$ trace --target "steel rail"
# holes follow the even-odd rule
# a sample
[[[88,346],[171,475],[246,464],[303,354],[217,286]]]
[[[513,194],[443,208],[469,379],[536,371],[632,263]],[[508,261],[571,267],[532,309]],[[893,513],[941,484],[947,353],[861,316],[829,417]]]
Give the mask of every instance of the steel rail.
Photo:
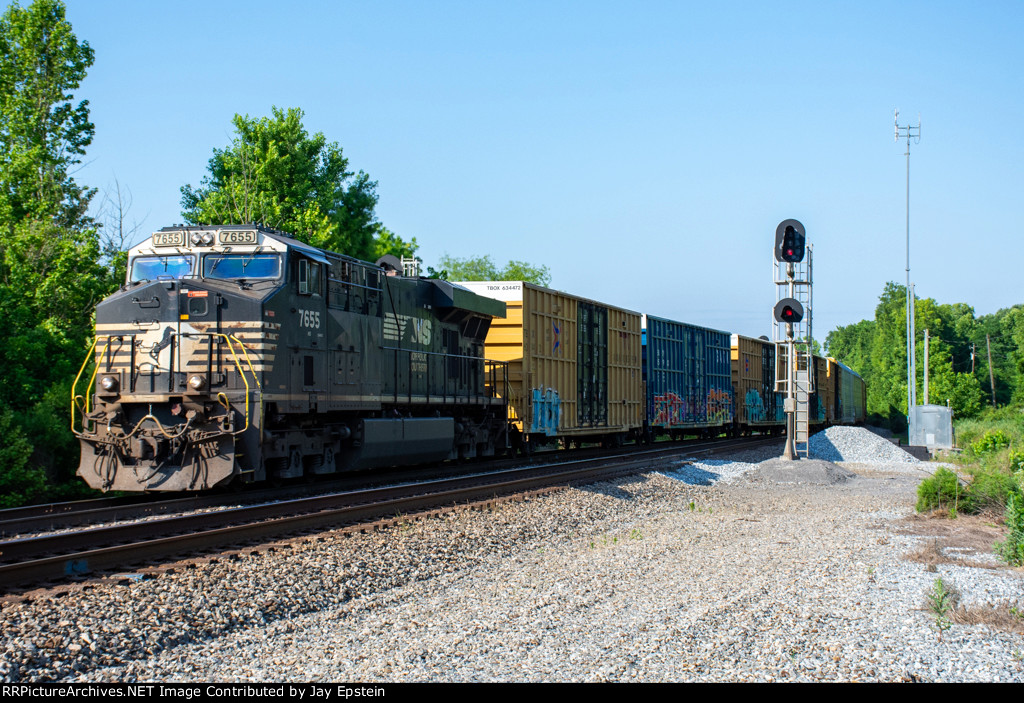
[[[529,466],[488,473],[284,501],[110,527],[94,528],[66,534],[0,541],[0,587],[5,588],[20,584],[50,581],[206,550],[312,530],[392,517],[398,514],[489,498],[534,489],[589,482],[659,468],[653,464],[683,461],[681,455],[693,452],[691,448],[672,447],[609,457],[560,462],[543,466]],[[697,451],[711,452],[713,447]]]
[[[229,504],[250,503],[277,498],[282,494],[306,495],[315,490],[347,490],[361,484],[401,483],[409,480],[409,469],[376,472],[370,475],[340,475],[318,484],[309,484],[270,489],[253,486],[254,490],[232,493],[213,492],[196,495],[159,495],[149,494],[45,504],[0,510],[0,537],[43,532],[95,524],[130,520]],[[656,445],[644,451],[685,451],[697,453],[716,447],[731,447],[736,440],[713,439]],[[497,468],[526,464],[541,465],[566,459],[558,450],[541,450],[531,455],[529,459],[512,459],[490,460],[487,465]],[[435,473],[464,473],[485,468],[476,463],[431,469]],[[573,450],[576,457],[600,456],[607,455],[607,450],[587,449]]]

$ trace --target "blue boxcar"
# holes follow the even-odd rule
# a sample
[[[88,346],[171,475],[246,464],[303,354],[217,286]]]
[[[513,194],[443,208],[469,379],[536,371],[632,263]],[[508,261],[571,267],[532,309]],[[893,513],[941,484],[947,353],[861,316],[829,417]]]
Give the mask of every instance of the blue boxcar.
[[[643,351],[643,378],[646,390],[646,419],[648,430],[654,434],[669,433],[677,436],[689,432],[708,433],[714,430],[728,430],[734,421],[730,352],[730,333],[647,315],[642,337]]]

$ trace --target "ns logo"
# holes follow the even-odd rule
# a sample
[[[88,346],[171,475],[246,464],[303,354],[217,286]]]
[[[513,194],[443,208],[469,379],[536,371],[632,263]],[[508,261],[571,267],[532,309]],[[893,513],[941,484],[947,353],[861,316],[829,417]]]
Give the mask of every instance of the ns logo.
[[[432,336],[432,321],[429,319],[411,318],[408,327],[412,343],[428,346],[430,345]]]
[[[395,315],[391,313],[386,313],[384,320],[383,330],[385,339],[404,342],[429,347],[432,341],[432,320],[404,315]]]

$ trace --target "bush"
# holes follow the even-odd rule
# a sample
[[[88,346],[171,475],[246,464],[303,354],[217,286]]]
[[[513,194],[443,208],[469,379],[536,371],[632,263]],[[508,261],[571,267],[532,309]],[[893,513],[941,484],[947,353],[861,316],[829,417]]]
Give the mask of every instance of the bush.
[[[1010,446],[1011,442],[1010,438],[1000,430],[996,429],[985,432],[980,439],[970,445],[971,452],[977,456],[997,451],[1003,448]]]
[[[992,431],[993,436],[989,441],[997,439],[994,433],[1001,433],[1014,448],[1024,447],[1024,415],[1020,408],[1001,408],[997,409],[989,409],[976,418],[967,419],[961,418],[955,419],[955,433],[958,445],[969,450],[973,444],[985,441],[984,436]]]
[[[1015,496],[1020,500],[1021,496],[1021,489],[1014,477],[999,470],[984,470],[975,474],[966,489],[970,495],[971,512],[979,512],[988,508],[996,509],[1001,512],[1007,507],[1010,499]]]
[[[1015,473],[1024,471],[1024,450],[1019,450],[1015,451],[1010,451],[1008,455],[1008,467],[1011,472]]]
[[[952,508],[958,511],[970,512],[970,497],[966,490],[960,483],[958,476],[948,469],[942,467],[937,470],[934,475],[922,481],[918,488],[918,499],[915,507],[918,512],[924,512],[935,509],[947,509]]]
[[[1008,563],[1017,566],[1024,566],[1024,501],[1018,493],[1010,496],[1006,506],[1005,521],[1010,530],[1006,540],[995,544],[995,551]]]
[[[6,412],[0,414],[0,508],[7,508],[19,506],[39,497],[45,492],[47,484],[45,474],[41,469],[31,466],[30,459],[33,451],[30,443],[21,430],[16,424],[12,413]]]

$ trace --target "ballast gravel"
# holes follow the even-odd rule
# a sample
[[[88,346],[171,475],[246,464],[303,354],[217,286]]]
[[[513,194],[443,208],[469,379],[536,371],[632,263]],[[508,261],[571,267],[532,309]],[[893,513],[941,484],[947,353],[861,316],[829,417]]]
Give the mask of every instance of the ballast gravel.
[[[733,461],[699,460],[670,470],[564,490],[483,510],[457,509],[443,516],[402,522],[379,532],[348,537],[330,533],[269,552],[211,562],[146,581],[130,578],[55,597],[3,604],[0,673],[4,681],[456,681],[1024,681],[1024,637],[979,626],[953,625],[939,635],[934,616],[924,609],[924,595],[938,577],[960,589],[965,604],[1024,604],[1024,574],[1019,570],[939,564],[935,573],[904,557],[923,541],[902,533],[900,521],[911,513],[917,483],[930,464],[887,458],[877,436],[854,428],[833,428],[823,434],[841,457],[788,476],[772,461],[780,451],[745,452]]]

